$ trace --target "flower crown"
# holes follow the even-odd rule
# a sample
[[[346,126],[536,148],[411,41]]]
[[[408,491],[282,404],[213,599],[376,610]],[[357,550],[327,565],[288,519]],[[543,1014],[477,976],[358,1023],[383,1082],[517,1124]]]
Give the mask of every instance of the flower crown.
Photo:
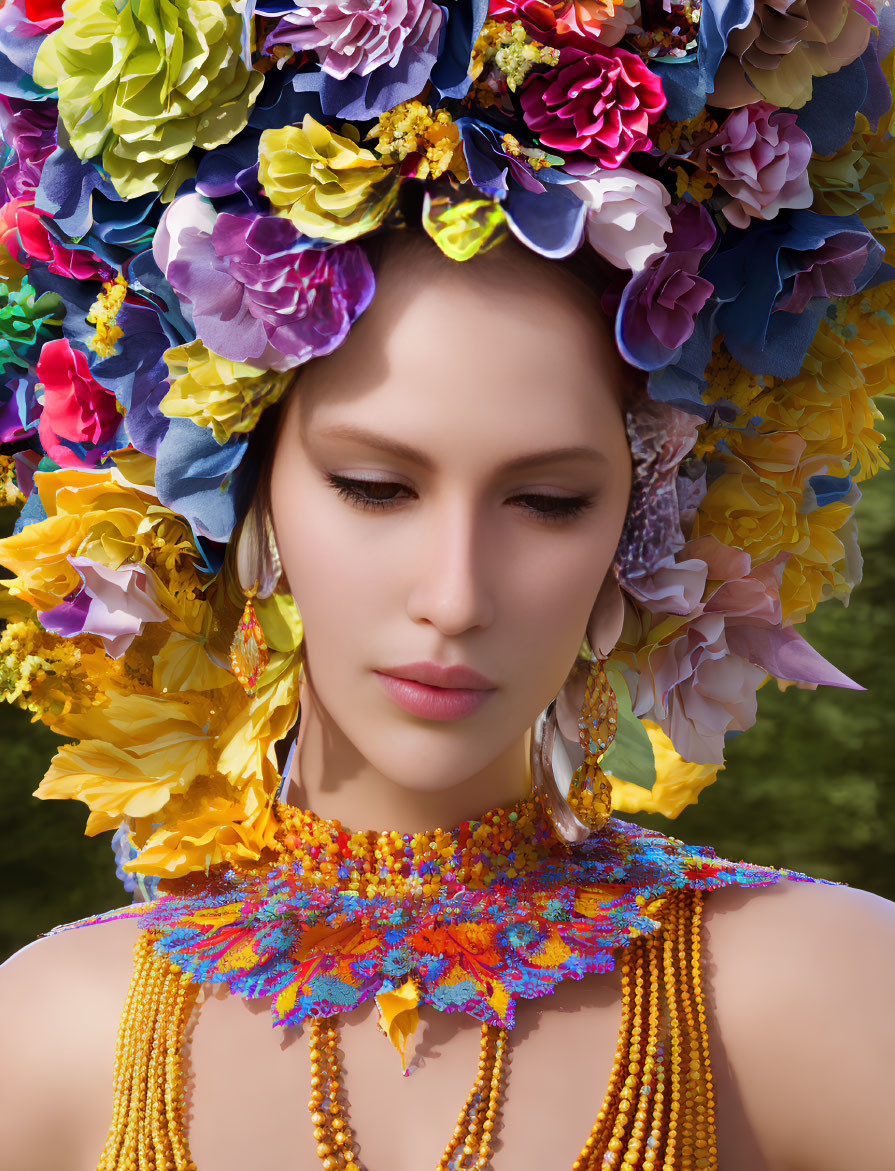
[[[248,438],[265,409],[282,397],[302,363],[336,349],[374,294],[374,274],[359,238],[397,222],[403,184],[422,190],[421,227],[447,256],[461,262],[509,234],[547,258],[582,253],[613,273],[602,299],[622,358],[643,373],[649,398],[628,419],[636,482],[616,565],[628,608],[624,631],[607,667],[619,702],[619,750],[606,760],[617,808],[677,813],[722,766],[724,736],[754,723],[757,688],[768,679],[856,686],[813,651],[794,628],[825,598],[846,600],[861,571],[854,514],[860,483],[883,465],[873,395],[890,393],[895,376],[893,20],[866,0],[705,0],[378,0],[65,0],[3,0],[0,15],[2,365],[2,484],[7,502],[23,504],[14,535],[3,541],[1,691],[66,737],[37,793],[88,804],[87,833],[128,826],[135,872],[167,876],[255,859],[273,842],[277,744],[297,719],[301,619],[291,598],[278,593],[256,604],[271,657],[251,697],[229,673],[227,651],[242,601],[227,545],[240,515]]]

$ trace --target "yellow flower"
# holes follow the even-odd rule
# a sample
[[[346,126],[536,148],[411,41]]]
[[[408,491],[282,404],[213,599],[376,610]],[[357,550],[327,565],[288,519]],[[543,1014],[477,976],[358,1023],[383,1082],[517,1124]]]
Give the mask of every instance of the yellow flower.
[[[138,849],[137,858],[124,866],[126,870],[170,879],[223,863],[239,864],[258,860],[262,850],[273,847],[277,823],[269,794],[255,784],[236,789],[225,776],[199,777],[185,794],[174,796],[159,816],[134,820],[133,835]]]
[[[804,530],[804,519],[799,511],[803,493],[802,482],[797,471],[773,477],[761,477],[744,461],[732,456],[727,459],[727,471],[712,482],[698,510],[693,536],[712,535],[726,545],[745,550],[757,562],[772,558],[781,551],[792,552],[806,547],[807,537]]]
[[[185,345],[167,350],[163,356],[168,368],[172,386],[160,403],[160,411],[168,417],[188,418],[200,426],[210,428],[217,442],[223,445],[234,433],[251,431],[266,408],[278,401],[295,377],[294,372],[280,373],[245,363],[228,360],[207,349],[200,340],[195,340]]]
[[[201,586],[195,567],[198,556],[187,522],[134,486],[116,482],[115,473],[66,469],[35,474],[35,486],[48,517],[27,526],[19,533],[0,541],[0,563],[17,575],[5,584],[11,593],[42,612],[58,604],[80,585],[80,578],[68,559],[72,555],[84,556],[115,569],[127,561],[142,562],[155,571],[162,584],[170,582],[180,593],[186,580]]]
[[[366,138],[377,138],[377,150],[383,161],[393,164],[403,161],[409,155],[417,153],[420,157],[413,173],[416,178],[439,177],[448,169],[455,170],[455,158],[461,162],[460,180],[468,178],[468,173],[460,145],[459,131],[447,110],[433,111],[416,98],[398,104],[382,114]]]
[[[90,308],[85,321],[97,326],[94,336],[85,343],[102,358],[109,357],[116,353],[118,340],[123,336],[123,331],[116,323],[117,316],[128,289],[127,283],[120,271],[112,281],[103,282],[102,290]]]
[[[338,135],[306,113],[301,127],[290,126],[262,131],[259,146],[259,179],[269,199],[278,212],[288,217],[301,232],[311,237],[334,241],[347,241],[372,230],[378,226],[396,199],[398,179],[396,168],[384,164],[369,150],[358,145],[356,128],[347,124],[343,128],[355,138]]]
[[[209,725],[210,703],[206,698],[193,696],[184,701],[165,696],[126,694],[111,690],[106,703],[69,721],[69,727],[80,737],[79,742],[64,746],[55,756],[35,795],[43,799],[75,798],[111,818],[146,817],[160,811],[174,793],[184,792],[198,776],[209,771],[211,760]]]
[[[488,18],[484,24],[473,47],[469,72],[473,82],[477,81],[485,65],[492,62],[505,77],[508,89],[515,92],[534,64],[557,64],[559,57],[558,50],[535,41],[526,31],[521,21],[514,21],[509,24]],[[611,1],[607,6],[607,15],[612,15],[613,7]]]
[[[656,781],[651,789],[610,776],[613,809],[626,813],[658,813],[669,818],[676,818],[687,805],[695,804],[701,791],[716,780],[722,766],[686,762],[675,750],[669,738],[659,726],[652,721],[643,721],[653,749],[656,771]]]
[[[471,199],[453,203],[447,198],[432,198],[428,192],[425,198],[422,219],[423,228],[446,256],[455,261],[467,260],[481,251],[486,251],[500,241],[506,234],[505,217],[500,204],[490,199]]]
[[[807,536],[806,546],[788,559],[784,566],[780,590],[782,618],[786,622],[800,622],[822,602],[834,597],[844,601],[848,598],[859,566],[849,565],[849,557],[858,558],[856,528],[852,503],[842,499],[804,514],[803,523]]]

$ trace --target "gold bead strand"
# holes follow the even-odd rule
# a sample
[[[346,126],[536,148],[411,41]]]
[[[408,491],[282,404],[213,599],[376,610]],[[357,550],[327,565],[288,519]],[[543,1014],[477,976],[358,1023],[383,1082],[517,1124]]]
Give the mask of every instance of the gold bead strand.
[[[609,1138],[607,1123],[613,1116],[617,1096],[624,1078],[633,1019],[633,1004],[630,951],[624,951],[621,965],[622,977],[622,1002],[621,1019],[613,1065],[604,1098],[590,1133],[573,1166],[572,1171],[592,1171],[605,1151]]]
[[[692,916],[692,892],[681,890],[678,894],[679,913],[674,941],[677,960],[675,985],[678,1003],[678,1018],[682,1033],[682,1102],[680,1127],[681,1149],[681,1165],[684,1171],[694,1171],[696,1154],[696,1108],[701,1082],[700,1058],[694,1009],[690,986],[691,979],[688,948],[690,944],[690,928]]]
[[[641,1068],[634,1117],[628,1142],[619,1171],[636,1171],[643,1166],[645,1129],[650,1111],[652,1089],[655,1075],[656,1055],[659,1030],[659,1002],[657,945],[653,937],[641,942],[646,999],[643,1003],[644,1024],[642,1049],[636,1054]]]
[[[665,1001],[668,1014],[669,1048],[668,1058],[669,1064],[667,1083],[668,1109],[663,1171],[683,1171],[677,1161],[678,1129],[680,1122],[682,1047],[682,1038],[677,1001],[675,953],[675,941],[678,928],[679,910],[678,891],[668,896],[668,911],[663,930],[663,980],[665,992]]]
[[[200,985],[183,972],[178,965],[172,964],[169,968],[173,994],[173,1010],[166,1020],[164,1082],[164,1107],[166,1123],[166,1133],[171,1144],[174,1171],[196,1171],[196,1166],[191,1157],[184,1127],[183,1048],[185,1028],[197,998]]]
[[[694,892],[692,904],[690,952],[693,997],[698,1020],[698,1041],[702,1067],[705,1102],[705,1126],[706,1148],[703,1158],[705,1171],[717,1171],[718,1166],[715,1124],[714,1093],[705,1002],[702,984],[701,951],[701,940],[704,897],[701,892]]]
[[[118,1167],[128,1123],[134,1057],[137,1037],[136,1020],[139,1013],[143,986],[153,956],[150,939],[142,932],[133,946],[134,962],[132,976],[126,997],[118,1029],[114,1065],[112,1118],[109,1130],[96,1171],[113,1171]]]
[[[649,1021],[644,1065],[643,1086],[648,1092],[642,1092],[635,1123],[636,1150],[626,1151],[626,1160],[634,1167],[640,1167],[644,1171],[655,1171],[655,1158],[653,1153],[661,1138],[661,1125],[658,1133],[654,1133],[657,1101],[661,1120],[661,1095],[663,1080],[661,1037],[662,1016],[661,1011],[659,957],[660,941],[654,937],[648,942],[649,982]],[[650,1133],[644,1143],[648,1121],[652,1115]],[[633,1159],[635,1153],[640,1162]]]
[[[629,946],[634,983],[634,997],[631,1032],[625,1063],[626,1068],[624,1081],[619,1097],[612,1129],[602,1164],[606,1168],[618,1167],[626,1145],[625,1141],[630,1120],[632,1102],[639,1088],[640,1048],[643,1031],[642,1025],[644,948],[642,939],[636,939]]]
[[[485,1114],[479,1146],[479,1156],[471,1171],[485,1171],[490,1160],[494,1129],[498,1119],[503,1083],[503,1075],[508,1036],[506,1029],[498,1029],[492,1073]]]
[[[461,1144],[465,1145],[477,1108],[483,1097],[485,1085],[490,1084],[492,1065],[494,1057],[494,1036],[486,1023],[482,1023],[480,1050],[477,1074],[457,1121],[453,1134],[446,1147],[439,1162],[438,1171],[447,1171],[454,1155]]]

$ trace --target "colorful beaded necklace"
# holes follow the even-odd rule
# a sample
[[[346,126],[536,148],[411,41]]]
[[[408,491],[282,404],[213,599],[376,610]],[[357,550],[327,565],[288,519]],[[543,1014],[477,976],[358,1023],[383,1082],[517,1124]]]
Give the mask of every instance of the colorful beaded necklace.
[[[422,1006],[468,1013],[482,1022],[481,1051],[476,1075],[437,1171],[486,1171],[500,1123],[506,1059],[517,1001],[545,995],[560,981],[622,966],[622,1011],[617,1050],[606,1094],[572,1171],[688,1171],[716,1167],[713,1094],[700,960],[703,893],[727,885],[766,885],[793,874],[720,859],[713,852],[613,818],[587,843],[572,850],[557,842],[536,801],[525,800],[449,829],[416,834],[357,832],[288,805],[278,804],[277,850],[253,866],[226,867],[166,884],[165,892],[152,904],[121,909],[83,922],[138,916],[142,927],[117,1045],[113,1120],[98,1171],[194,1170],[184,1124],[182,1034],[202,981],[222,982],[244,998],[269,997],[275,1024],[308,1024],[312,1081],[309,1107],[318,1156],[325,1171],[361,1171],[360,1151],[350,1126],[338,1050],[339,1015],[375,996],[383,1029],[403,1055]]]

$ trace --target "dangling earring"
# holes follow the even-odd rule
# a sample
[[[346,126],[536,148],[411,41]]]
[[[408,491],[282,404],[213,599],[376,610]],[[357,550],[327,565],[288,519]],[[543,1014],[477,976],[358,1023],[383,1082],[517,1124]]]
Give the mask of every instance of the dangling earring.
[[[603,825],[611,812],[611,785],[599,766],[600,759],[614,738],[617,722],[617,704],[605,671],[603,660],[588,661],[578,725],[578,742],[574,745],[564,737],[557,721],[557,704],[561,697],[551,702],[535,723],[531,740],[531,767],[533,790],[558,840],[567,845],[581,844]],[[583,671],[579,662],[567,686],[580,689]]]
[[[599,765],[599,761],[615,737],[617,726],[617,701],[608,680],[603,658],[591,662],[585,689],[585,696],[579,720],[579,741],[586,755],[571,779],[567,801],[578,819],[593,832],[604,824],[611,810],[611,785]]]
[[[273,595],[282,574],[282,566],[268,512],[253,501],[243,523],[236,551],[237,578],[247,600],[230,647],[230,662],[232,671],[249,697],[254,696],[257,682],[269,659],[268,649],[253,604],[253,598],[263,599]]]

